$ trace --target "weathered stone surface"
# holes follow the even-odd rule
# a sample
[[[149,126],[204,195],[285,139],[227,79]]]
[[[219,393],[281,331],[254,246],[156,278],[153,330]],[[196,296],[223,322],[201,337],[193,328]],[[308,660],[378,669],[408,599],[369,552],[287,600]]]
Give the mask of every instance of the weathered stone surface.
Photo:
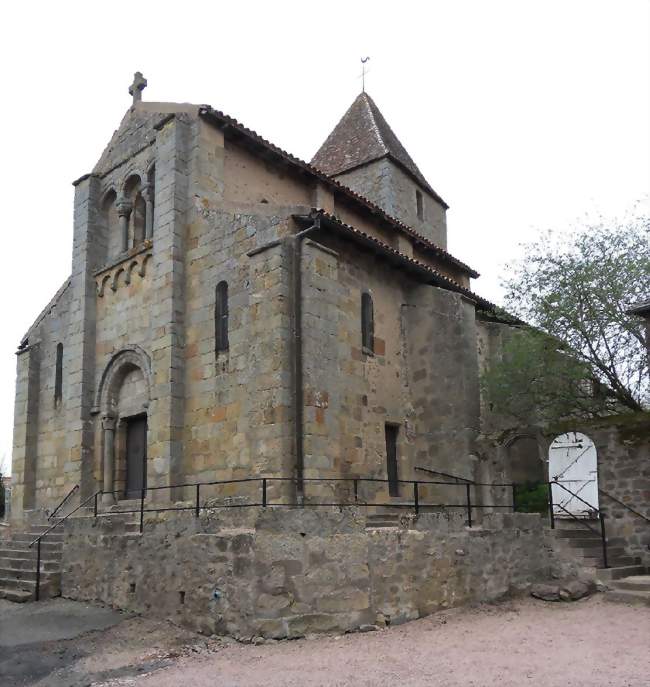
[[[560,593],[561,589],[559,585],[551,584],[543,584],[534,584],[531,588],[531,596],[546,601],[560,601],[561,599]]]
[[[233,511],[203,512],[198,519],[190,513],[161,514],[146,521],[144,535],[127,534],[124,515],[71,520],[66,523],[62,583],[64,596],[84,600],[98,600],[121,608],[172,619],[206,633],[228,634],[237,637],[295,637],[317,632],[344,631],[396,624],[469,601],[495,599],[547,576],[552,565],[543,543],[545,535],[538,516],[522,514],[506,518],[498,513],[486,518],[481,530],[468,530],[462,522],[429,513],[417,529],[399,528],[365,529],[365,518],[355,509],[276,509],[249,508],[245,514]],[[465,554],[459,558],[455,552],[461,548]]]
[[[544,583],[532,584],[530,592],[531,596],[547,601],[575,601],[591,594],[595,590],[595,586],[593,582],[578,580],[572,580],[554,584]]]

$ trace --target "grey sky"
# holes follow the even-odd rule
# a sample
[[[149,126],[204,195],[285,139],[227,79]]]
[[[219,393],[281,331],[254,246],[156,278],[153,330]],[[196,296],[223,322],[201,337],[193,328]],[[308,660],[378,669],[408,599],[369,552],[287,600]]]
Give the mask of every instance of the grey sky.
[[[127,88],[136,69],[150,80],[143,99],[207,103],[225,111],[293,154],[308,160],[360,90],[360,56],[371,55],[366,88],[431,184],[451,206],[448,216],[450,250],[484,275],[472,287],[483,296],[500,301],[499,277],[505,262],[518,255],[517,242],[533,237],[538,228],[565,228],[586,213],[621,215],[650,190],[650,4],[645,0],[481,1],[403,2],[252,2],[157,2],[36,2],[5,5],[0,33],[3,98],[2,117],[3,265],[0,276],[4,316],[0,339],[0,458],[10,456],[16,346],[21,336],[70,272],[73,189],[70,182],[91,169],[130,103]]]

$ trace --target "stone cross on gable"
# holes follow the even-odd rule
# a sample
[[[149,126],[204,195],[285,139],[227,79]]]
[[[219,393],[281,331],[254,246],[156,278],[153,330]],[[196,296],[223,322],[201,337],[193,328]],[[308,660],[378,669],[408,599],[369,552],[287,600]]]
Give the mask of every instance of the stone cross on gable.
[[[133,104],[142,100],[142,92],[147,85],[147,80],[143,77],[142,73],[138,71],[134,75],[134,79],[132,83],[129,88],[129,92],[133,97]]]

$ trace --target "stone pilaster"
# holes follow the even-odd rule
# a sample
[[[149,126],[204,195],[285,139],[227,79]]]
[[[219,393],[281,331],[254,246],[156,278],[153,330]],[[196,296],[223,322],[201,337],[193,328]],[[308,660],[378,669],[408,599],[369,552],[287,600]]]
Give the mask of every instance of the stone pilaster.
[[[166,122],[158,134],[156,141],[155,218],[153,256],[153,289],[155,293],[155,305],[151,315],[152,337],[151,350],[153,371],[152,400],[149,417],[148,482],[151,486],[182,482],[182,434],[184,419],[185,386],[184,382],[185,308],[185,267],[184,238],[187,220],[189,138],[191,134],[190,124],[177,117]],[[171,495],[163,490],[156,493],[160,499]]]
[[[82,499],[90,494],[96,487],[93,475],[94,431],[90,412],[93,404],[95,389],[96,305],[96,286],[93,274],[105,259],[105,238],[102,234],[99,220],[100,190],[100,179],[91,175],[78,180],[75,187],[73,249],[71,284],[73,308],[70,313],[69,330],[64,348],[63,368],[65,376],[63,405],[66,413],[66,452],[64,470],[67,487],[80,482]]]
[[[37,464],[38,408],[40,384],[40,360],[38,342],[17,354],[17,371],[12,462],[12,519],[21,519],[24,510],[32,510],[35,506],[36,468]]]

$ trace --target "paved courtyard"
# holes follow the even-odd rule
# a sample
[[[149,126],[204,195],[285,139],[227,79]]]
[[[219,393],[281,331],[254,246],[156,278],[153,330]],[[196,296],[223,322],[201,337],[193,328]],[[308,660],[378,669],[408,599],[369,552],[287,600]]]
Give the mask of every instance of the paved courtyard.
[[[650,683],[650,609],[606,602],[598,596],[571,604],[542,602],[529,599],[452,610],[383,631],[245,646],[224,640],[203,638],[171,625],[62,600],[19,606],[0,602],[0,684],[4,687],[38,686],[43,687],[180,687],[247,686],[282,687],[313,685],[390,687],[394,685],[462,687],[547,687],[557,684],[566,687],[647,687]]]

